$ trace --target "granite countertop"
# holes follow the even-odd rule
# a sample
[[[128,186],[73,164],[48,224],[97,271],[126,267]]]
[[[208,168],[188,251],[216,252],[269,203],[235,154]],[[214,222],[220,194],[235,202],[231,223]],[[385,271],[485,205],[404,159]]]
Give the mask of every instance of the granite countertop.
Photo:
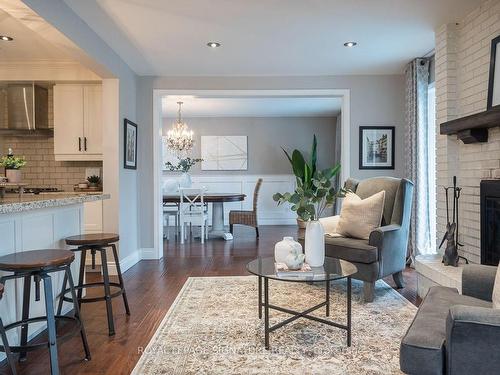
[[[5,214],[21,212],[46,208],[63,206],[101,200],[109,199],[111,195],[100,192],[96,193],[85,193],[63,192],[61,193],[42,193],[37,195],[31,194],[24,194],[20,196],[17,194],[8,194],[3,198],[0,199],[0,214]]]

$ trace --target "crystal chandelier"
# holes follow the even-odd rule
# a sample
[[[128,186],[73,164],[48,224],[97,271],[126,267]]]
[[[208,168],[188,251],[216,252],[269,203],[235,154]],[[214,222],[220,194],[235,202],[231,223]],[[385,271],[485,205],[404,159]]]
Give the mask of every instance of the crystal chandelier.
[[[194,144],[193,135],[193,131],[188,129],[187,124],[182,121],[181,114],[181,107],[183,103],[180,101],[176,103],[179,105],[178,113],[178,117],[176,121],[173,125],[171,129],[167,133],[166,142],[168,149],[179,157],[191,150]]]

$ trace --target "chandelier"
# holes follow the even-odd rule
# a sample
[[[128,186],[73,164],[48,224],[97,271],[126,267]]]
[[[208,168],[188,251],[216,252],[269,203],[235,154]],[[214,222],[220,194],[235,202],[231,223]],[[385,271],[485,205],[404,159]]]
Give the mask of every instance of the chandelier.
[[[181,107],[183,103],[180,101],[176,103],[179,105],[178,113],[178,117],[176,121],[173,125],[171,129],[167,133],[166,142],[168,149],[179,157],[184,154],[191,150],[194,144],[193,135],[193,131],[188,129],[187,124],[182,121],[181,114]]]

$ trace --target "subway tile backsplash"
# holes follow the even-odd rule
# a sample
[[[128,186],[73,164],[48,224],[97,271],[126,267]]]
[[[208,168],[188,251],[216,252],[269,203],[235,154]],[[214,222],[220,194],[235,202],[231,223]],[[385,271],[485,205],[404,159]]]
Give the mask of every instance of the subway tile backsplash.
[[[38,138],[7,136],[9,137],[2,137],[2,146],[1,155],[6,155],[10,146],[16,156],[24,156],[27,161],[27,165],[22,169],[23,181],[33,187],[54,187],[66,191],[73,191],[73,186],[79,182],[84,181],[86,177],[86,168],[102,168],[102,161],[55,161],[54,152],[54,138]],[[1,175],[3,175],[3,168],[1,168]]]

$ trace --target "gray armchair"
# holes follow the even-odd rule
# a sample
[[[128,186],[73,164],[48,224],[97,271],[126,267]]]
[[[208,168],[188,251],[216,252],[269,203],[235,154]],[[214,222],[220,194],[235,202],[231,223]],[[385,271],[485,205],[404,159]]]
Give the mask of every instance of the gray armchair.
[[[455,375],[470,374],[500,374],[500,340],[500,309],[492,309],[492,294],[497,268],[492,266],[476,265],[469,265],[464,267],[462,278],[462,295],[454,288],[436,286],[431,288],[422,302],[415,318],[401,342],[400,353],[400,367],[403,372],[416,375],[437,374],[451,374]]]
[[[352,277],[364,281],[364,301],[371,302],[374,298],[374,287],[377,280],[387,276],[392,275],[397,286],[403,288],[404,284],[402,272],[406,267],[407,249],[413,191],[413,184],[410,180],[388,177],[378,177],[359,181],[349,178],[345,184],[345,188],[354,192],[363,199],[381,191],[385,191],[385,199],[382,226],[373,231],[367,240],[326,235],[325,242],[325,255],[349,261],[356,265],[358,272]],[[327,233],[334,233],[338,216],[329,218],[321,219]]]

